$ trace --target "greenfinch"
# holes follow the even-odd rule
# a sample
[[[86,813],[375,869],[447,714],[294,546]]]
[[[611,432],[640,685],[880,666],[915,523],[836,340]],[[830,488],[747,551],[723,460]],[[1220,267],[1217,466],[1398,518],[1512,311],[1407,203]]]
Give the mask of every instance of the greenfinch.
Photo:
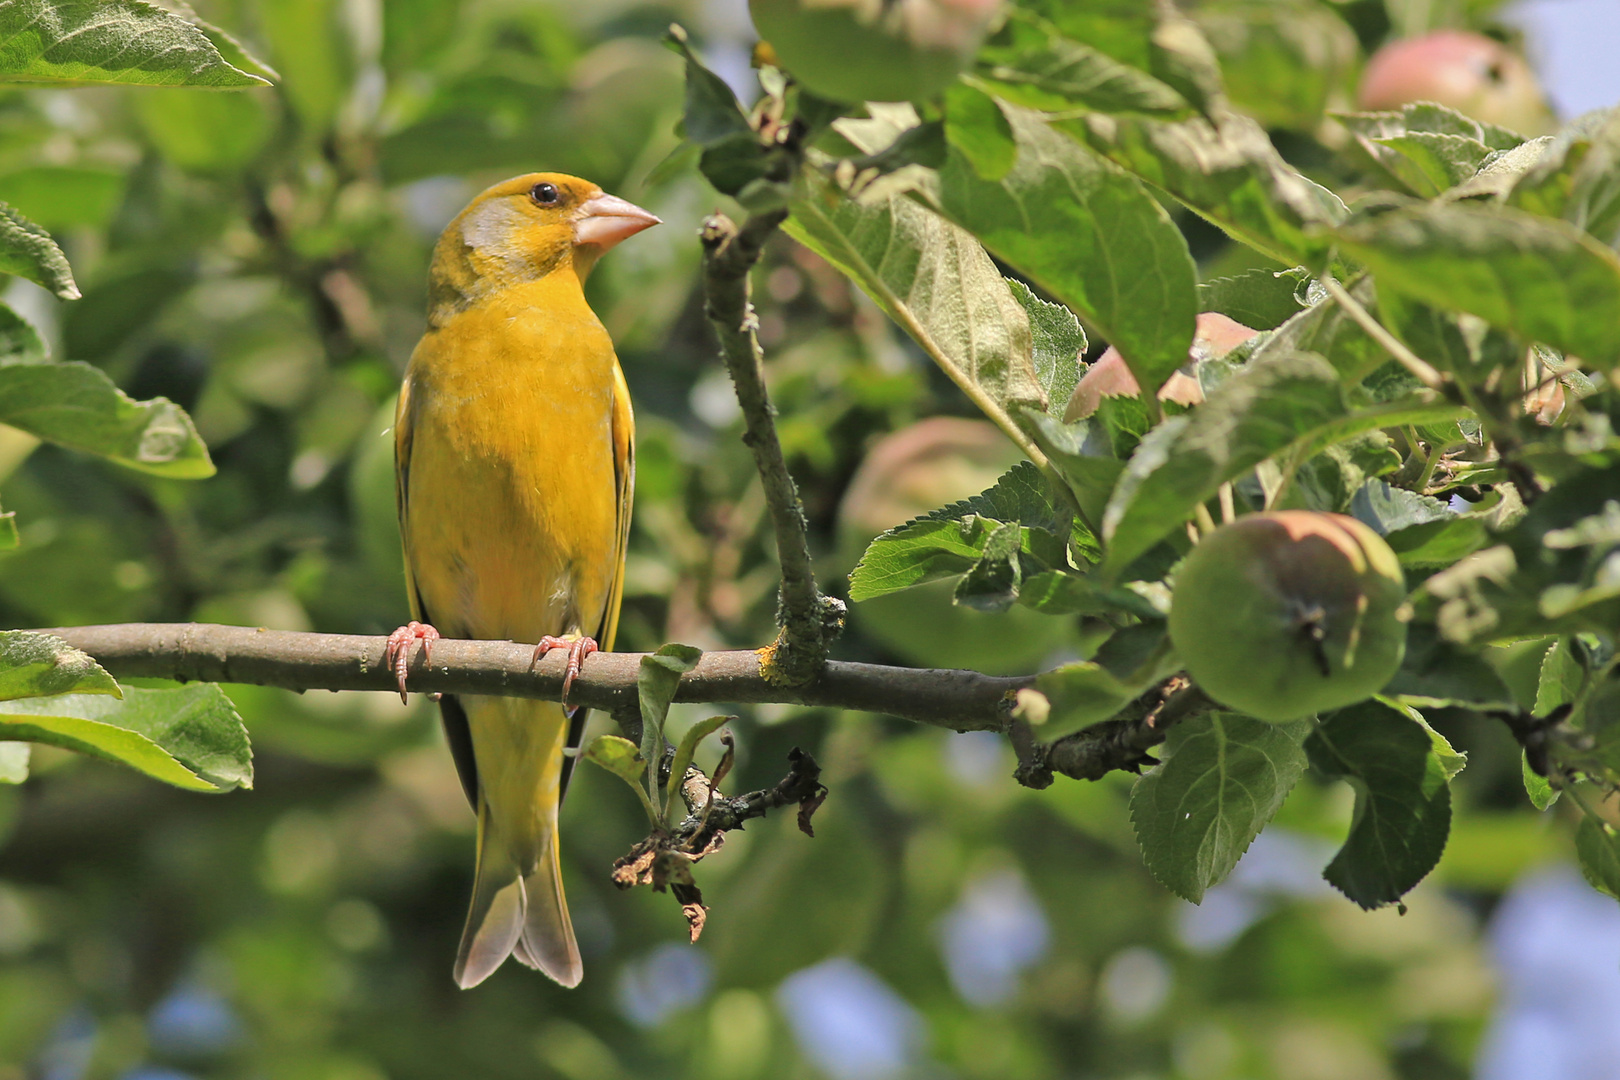
[[[536,642],[536,659],[553,647],[569,649],[563,698],[586,655],[613,642],[620,605],[634,478],[633,415],[625,381],[608,333],[586,302],[581,284],[600,255],[624,239],[660,222],[654,215],[579,178],[544,172],[511,179],[485,190],[447,226],[434,248],[429,277],[428,329],[408,361],[395,424],[397,499],[413,621],[390,636],[389,653],[403,695],[408,657],[418,641],[425,655],[441,633],[448,637]],[[463,989],[485,980],[510,955],[570,988],[582,978],[582,966],[565,899],[558,858],[557,818],[585,715],[553,701],[449,694],[439,700],[444,728],[463,788],[477,813],[477,859],[472,902],[453,971]]]

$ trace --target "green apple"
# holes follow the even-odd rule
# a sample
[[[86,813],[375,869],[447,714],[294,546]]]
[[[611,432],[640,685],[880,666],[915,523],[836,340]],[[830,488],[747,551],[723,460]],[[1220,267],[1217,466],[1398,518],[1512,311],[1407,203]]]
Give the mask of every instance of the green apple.
[[[1384,687],[1399,667],[1405,648],[1404,578],[1396,555],[1378,534],[1358,520],[1344,515],[1306,511],[1283,511],[1245,516],[1206,535],[1185,559],[1174,581],[1169,627],[1171,639],[1192,680],[1219,704],[1270,722],[1291,720],[1364,700]]]
[[[1000,0],[750,0],[750,9],[757,32],[770,45],[781,65],[806,87],[822,97],[845,102],[927,100],[940,93],[970,63],[1000,5]]]

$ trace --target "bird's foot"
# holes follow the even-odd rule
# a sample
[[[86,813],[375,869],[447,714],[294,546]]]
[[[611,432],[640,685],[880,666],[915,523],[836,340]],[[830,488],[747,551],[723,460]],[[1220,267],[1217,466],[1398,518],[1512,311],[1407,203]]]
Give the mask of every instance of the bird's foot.
[[[568,650],[561,698],[563,705],[567,704],[572,683],[580,671],[585,658],[590,655],[599,651],[599,646],[595,639],[585,636],[570,636],[560,637],[545,635],[535,647],[533,662],[537,662],[553,649],[563,648]]]
[[[417,641],[422,642],[422,654],[424,663],[429,662],[432,643],[440,639],[440,634],[433,626],[412,620],[408,625],[400,627],[388,636],[385,657],[387,663],[395,672],[402,702],[407,702],[406,680],[412,646]]]

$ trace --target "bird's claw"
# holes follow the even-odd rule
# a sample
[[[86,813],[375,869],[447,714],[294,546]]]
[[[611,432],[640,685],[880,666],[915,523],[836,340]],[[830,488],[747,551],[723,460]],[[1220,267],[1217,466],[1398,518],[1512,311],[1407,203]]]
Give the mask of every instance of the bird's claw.
[[[561,702],[566,706],[573,681],[580,671],[585,658],[599,651],[599,645],[593,638],[584,636],[558,637],[546,634],[536,646],[532,662],[538,662],[551,650],[561,648],[568,650],[561,696]]]
[[[440,639],[440,634],[433,626],[412,620],[408,625],[400,627],[388,636],[385,654],[385,660],[395,673],[402,702],[407,702],[406,680],[412,645],[419,640],[422,644],[422,654],[424,663],[430,662],[431,643]]]

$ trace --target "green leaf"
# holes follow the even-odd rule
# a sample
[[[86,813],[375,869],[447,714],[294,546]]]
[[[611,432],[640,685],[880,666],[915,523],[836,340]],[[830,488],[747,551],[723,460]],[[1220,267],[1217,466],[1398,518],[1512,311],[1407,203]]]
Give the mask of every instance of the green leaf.
[[[1460,135],[1422,132],[1412,132],[1391,137],[1367,140],[1364,145],[1375,152],[1375,158],[1416,195],[1423,198],[1432,198],[1473,177],[1484,162],[1494,151],[1476,139]]]
[[[15,364],[46,363],[48,359],[46,348],[36,329],[8,306],[0,303],[0,367]]]
[[[1049,412],[1061,415],[1080,377],[1080,357],[1087,348],[1086,336],[1077,316],[1061,304],[1049,303],[1038,297],[1022,282],[1009,279],[1010,290],[1024,307],[1029,318],[1032,337],[1032,358],[1037,378],[1046,394]]]
[[[1455,518],[1457,514],[1440,500],[1402,488],[1396,488],[1378,478],[1367,481],[1356,493],[1351,502],[1350,513],[1382,536],[1413,526]]]
[[[1123,611],[1145,619],[1162,618],[1163,614],[1148,599],[1128,588],[1110,588],[1100,584],[1089,576],[1066,570],[1048,570],[1025,578],[1020,585],[1017,599],[1020,604],[1052,615],[1095,615]]]
[[[1325,299],[1325,293],[1316,285],[1313,290],[1320,296],[1304,310],[1290,317],[1256,347],[1251,355],[1251,362],[1299,352],[1315,353],[1327,359],[1347,387],[1358,385],[1390,360],[1390,354],[1371,339],[1338,304]],[[1372,281],[1363,280],[1350,289],[1352,296],[1366,307],[1373,307]]]
[[[1310,132],[1320,123],[1328,105],[1348,92],[1360,48],[1354,32],[1328,5],[1314,2],[1275,2],[1271,0],[1220,0],[1190,10],[1221,60],[1227,91],[1233,104],[1268,127]]]
[[[985,414],[1022,447],[1030,441],[1011,414],[1017,406],[1028,405],[1044,411],[1046,404],[1032,359],[1032,342],[1029,316],[990,257],[972,235],[900,194],[866,205],[847,198],[816,169],[807,169],[784,230],[844,273],[902,327]]]
[[[859,602],[906,589],[932,581],[964,574],[977,563],[990,536],[1001,523],[977,517],[959,521],[923,519],[888,531],[873,540],[850,575],[849,595],[852,601]]]
[[[1114,489],[1102,521],[1105,552],[1102,568],[1105,574],[1116,575],[1190,515],[1196,505],[1214,496],[1222,483],[1236,478],[1267,458],[1316,433],[1348,412],[1336,372],[1320,357],[1300,354],[1262,362],[1251,362],[1221,384],[1190,414],[1171,418],[1144,437]]]
[[[1153,686],[1176,672],[1182,666],[1172,647],[1162,617],[1117,631],[1098,649],[1093,660],[1072,662],[1038,675],[1035,687],[1049,699],[1050,709],[1046,730],[1055,734],[1080,729],[1107,719]]]
[[[980,611],[996,612],[1005,610],[1017,601],[1022,575],[1019,557],[1023,531],[1015,521],[996,527],[985,541],[983,553],[958,584],[953,597],[955,602]]]
[[[1509,205],[1540,215],[1563,218],[1612,248],[1620,235],[1620,109],[1611,109],[1577,121],[1564,130],[1514,184],[1506,199]]]
[[[0,421],[54,443],[106,457],[141,471],[172,478],[193,479],[211,477],[216,470],[187,413],[163,397],[139,403],[121,392],[102,371],[86,363],[23,363],[0,364]]]
[[[1066,424],[1055,418],[1026,408],[1022,413],[1037,444],[1069,486],[1088,525],[1094,529],[1100,526],[1108,500],[1125,466],[1124,462],[1115,458],[1102,430],[1102,421],[1095,419]]]
[[[584,758],[623,780],[636,792],[648,816],[649,822],[655,827],[660,825],[661,821],[643,785],[648,773],[648,765],[635,744],[620,736],[607,734],[594,738],[584,752]]]
[[[227,88],[269,85],[267,80],[232,66],[197,26],[144,0],[12,0],[0,8],[0,81],[70,85],[109,83],[155,86],[191,86]]]
[[[1058,508],[1045,478],[1030,462],[1020,462],[979,495],[947,506],[884,533],[873,540],[850,576],[850,598],[858,602],[942,578],[959,576],[980,567],[978,580],[959,599],[977,608],[981,601],[1002,609],[1017,599],[1017,553],[1028,552],[1049,565],[1066,566],[1062,543],[1071,535],[1070,514]],[[1006,527],[1011,529],[991,553],[990,541]],[[1003,583],[991,588],[992,580]]]
[[[1425,728],[1383,704],[1373,701],[1340,710],[1327,717],[1305,745],[1312,765],[1329,777],[1346,779],[1357,793],[1349,839],[1324,872],[1325,878],[1358,905],[1370,909],[1397,902],[1438,864],[1450,830],[1451,796],[1444,764]]]
[[[948,144],[958,150],[969,162],[981,177],[990,181],[1000,180],[1014,166],[1017,148],[1011,127],[1004,113],[984,91],[965,81],[959,81],[948,88],[945,94],[945,137]]]
[[[1504,207],[1484,207],[1468,204],[1434,204],[1397,210],[1342,228],[1338,234],[1345,249],[1375,271],[1380,288],[1396,289],[1436,308],[1465,311],[1532,341],[1543,342],[1606,369],[1620,361],[1620,320],[1593,317],[1594,312],[1620,311],[1620,257],[1569,223],[1540,217]]]
[[[53,635],[20,630],[16,631],[0,631],[0,701],[31,697],[66,694],[103,694],[121,698],[122,692],[114,679],[89,655],[68,645]]]
[[[689,46],[687,34],[683,28],[672,24],[664,42],[685,60],[685,92],[681,130],[687,139],[701,147],[700,170],[715,188],[725,194],[736,195],[751,183],[764,177],[769,169],[768,156],[735,95],[727,84],[706,66]]]
[[[1266,268],[1253,269],[1234,276],[1213,279],[1198,285],[1198,307],[1201,312],[1217,312],[1258,331],[1272,330],[1302,312],[1302,306],[1298,298],[1299,289],[1308,276],[1302,267],[1277,272]]]
[[[27,779],[29,771],[31,745],[26,742],[0,742],[0,783],[19,784]]]
[[[81,296],[65,256],[46,230],[24,217],[9,205],[0,202],[0,273],[13,274],[35,282],[65,300],[77,299]],[[4,46],[0,46],[0,61],[3,61]],[[0,9],[0,24],[4,13]]]
[[[736,716],[716,715],[695,723],[684,733],[678,746],[671,767],[669,784],[664,803],[663,821],[666,825],[674,823],[677,803],[680,798],[680,791],[684,777],[694,758],[696,750],[702,740],[728,722],[736,720]]]
[[[1199,904],[1208,888],[1225,879],[1262,828],[1273,817],[1305,769],[1306,756],[1300,746],[1313,727],[1309,719],[1276,725],[1236,714],[1218,713],[1171,728],[1160,765],[1145,773],[1131,788],[1130,815],[1147,867],[1156,880],[1184,899]]]
[[[1542,776],[1531,769],[1526,752],[1521,752],[1521,775],[1526,794],[1535,808],[1544,811],[1557,802],[1562,793],[1560,789],[1554,788],[1547,777]]]
[[[1286,264],[1320,265],[1331,243],[1318,229],[1341,221],[1347,211],[1336,195],[1287,166],[1257,122],[1240,114],[1222,111],[1215,122],[1200,117],[1172,124],[1141,116],[1092,114],[1054,122],[1054,126],[1096,150],[1153,186],[1158,187],[1250,247]]]
[[[665,741],[663,730],[668,711],[677,690],[681,675],[693,669],[701,658],[702,650],[692,646],[670,643],[641,658],[638,674],[638,699],[643,724],[641,754],[647,766],[647,794],[653,805],[659,801],[659,768],[663,760]]]
[[[272,83],[280,79],[278,72],[261,59],[251,53],[241,42],[226,31],[203,20],[186,0],[152,0],[153,4],[175,14],[197,28],[215,47],[226,62],[244,72]]]
[[[1184,239],[1165,211],[1136,181],[1051,129],[1041,116],[1027,109],[1003,105],[1019,150],[1015,166],[996,183],[983,179],[957,150],[939,173],[937,208],[948,218],[977,236],[989,250],[1086,319],[1121,353],[1148,398],[1186,359],[1196,316],[1196,272]]]
[[[175,786],[198,791],[220,791],[252,786],[251,752],[245,727],[231,702],[217,685],[199,683],[172,689],[126,689],[122,700],[100,695],[76,694],[11,701],[0,707],[0,737],[41,742],[116,761]]]
[[[1414,623],[1409,627],[1406,648],[1400,669],[1382,692],[1389,697],[1435,706],[1517,708],[1513,694],[1495,669],[1475,652],[1467,651],[1440,637],[1435,627],[1425,623]]]
[[[1587,673],[1571,638],[1566,636],[1558,639],[1547,651],[1542,660],[1533,712],[1538,716],[1546,716],[1561,707],[1578,701],[1587,683]]]
[[[1050,110],[1080,107],[1107,112],[1136,112],[1180,115],[1188,112],[1188,103],[1179,93],[1144,70],[1116,60],[1100,50],[1064,36],[1054,27],[1015,9],[1010,15],[1006,30],[979,52],[977,73],[999,97],[1019,105]]]
[[[1613,898],[1620,899],[1620,836],[1613,828],[1591,816],[1583,816],[1576,832],[1576,853],[1582,873],[1592,887]]]

